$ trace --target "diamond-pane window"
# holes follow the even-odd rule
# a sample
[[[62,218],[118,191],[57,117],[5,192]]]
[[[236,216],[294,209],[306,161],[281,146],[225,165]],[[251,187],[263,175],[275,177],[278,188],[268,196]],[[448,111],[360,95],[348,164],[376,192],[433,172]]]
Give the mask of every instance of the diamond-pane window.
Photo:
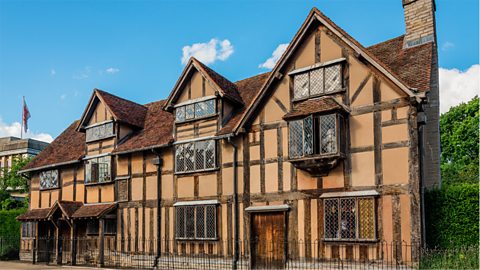
[[[336,91],[341,89],[342,88],[341,75],[341,70],[340,65],[334,65],[329,67],[325,68],[325,76],[324,74],[325,80],[325,93],[335,92]]]
[[[303,156],[303,120],[297,120],[293,121],[289,121],[289,156],[292,157],[299,157]]]
[[[310,95],[316,95],[323,94],[324,92],[324,81],[323,77],[324,69],[315,69],[310,72]]]
[[[324,199],[324,217],[325,221],[324,234],[325,239],[363,240],[375,240],[375,205],[374,198],[368,197],[349,198]]]
[[[336,124],[336,119],[335,115],[331,114],[332,115],[325,115],[320,117],[320,127],[321,153],[323,154],[334,153],[337,151]]]
[[[313,118],[314,117],[310,116],[303,120],[304,134],[304,153],[305,155],[309,155],[313,154]]]
[[[176,121],[181,122],[181,121],[185,121],[185,107],[183,106],[179,107],[177,107],[176,110]]]
[[[358,200],[359,216],[359,239],[375,239],[375,219],[374,198],[367,198]]]
[[[200,170],[205,169],[205,155],[206,143],[205,141],[195,142],[195,168],[196,170]]]
[[[195,169],[194,164],[195,164],[194,149],[194,143],[188,143],[184,145],[185,165],[185,171],[192,171]]]
[[[185,165],[184,161],[185,157],[184,150],[184,145],[181,144],[176,146],[175,156],[175,160],[176,166],[175,165],[176,171],[177,172],[181,172],[185,171]]]
[[[215,152],[216,154],[215,147],[215,141],[213,140],[208,140],[210,141],[206,141],[205,150],[205,167],[206,169],[210,169],[215,168]]]
[[[87,127],[86,130],[86,142],[89,142],[98,140],[110,137],[114,135],[114,127],[113,122],[108,122],[108,123],[92,126],[94,127]]]
[[[216,205],[188,205],[184,206],[176,206],[176,237],[180,239],[197,240],[207,240],[216,239],[217,235],[216,212]]]
[[[47,171],[42,171],[40,174],[40,188],[43,189],[54,188],[58,187],[58,170],[51,170]]]
[[[195,108],[194,104],[190,104],[185,106],[185,118],[186,120],[193,119],[195,116]]]
[[[206,140],[204,141],[200,141],[188,143],[180,144],[176,146],[175,153],[175,172],[178,173],[190,172],[216,168],[215,157],[216,153],[215,140]]]
[[[295,99],[299,99],[304,98],[309,96],[309,74],[307,73],[301,73],[303,74],[299,74],[294,77],[294,97]]]

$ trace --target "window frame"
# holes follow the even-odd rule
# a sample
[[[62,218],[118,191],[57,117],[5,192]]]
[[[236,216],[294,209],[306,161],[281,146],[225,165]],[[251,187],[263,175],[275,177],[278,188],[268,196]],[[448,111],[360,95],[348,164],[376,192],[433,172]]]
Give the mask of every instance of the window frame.
[[[344,74],[343,74],[345,67],[344,61],[340,60],[341,61],[336,62],[308,68],[297,71],[290,72],[289,74],[293,83],[293,94],[292,101],[295,102],[317,97],[334,94],[340,92],[345,91],[346,87],[344,84]],[[326,75],[325,77],[326,70],[335,66],[339,66],[339,75],[340,87],[330,92],[326,92]],[[318,93],[312,94],[311,87],[312,83],[311,82],[311,73],[319,70],[322,70],[322,92]],[[303,76],[306,74],[308,78],[307,80],[308,84],[308,94],[305,96],[297,96],[297,90],[295,84],[295,78],[298,76]]]
[[[206,99],[197,101],[193,101],[185,104],[182,104],[175,106],[175,114],[174,112],[175,119],[175,123],[184,123],[201,119],[212,117],[217,115],[217,110],[218,105],[215,97],[213,97]],[[212,102],[213,106],[213,113],[208,114],[204,114],[197,116],[197,107],[200,106],[200,103],[204,103],[207,104],[207,102]],[[191,106],[193,111],[192,112],[193,116],[189,118],[187,118],[187,107]],[[183,112],[183,120],[179,120],[178,117],[177,110],[182,110]]]
[[[205,204],[200,203],[196,204],[184,204],[175,206],[175,239],[182,241],[215,241],[219,239],[218,228],[218,203]],[[211,225],[210,221],[207,217],[207,212],[209,207],[214,209],[213,226],[214,226],[213,231],[215,235],[212,237],[208,237],[208,225]],[[196,223],[198,222],[197,215],[197,209],[203,209],[203,237],[199,237],[197,236],[199,225]],[[187,219],[187,208],[193,208],[193,237],[187,236],[188,224],[192,224],[192,220]],[[180,219],[178,215],[180,210],[182,210],[183,220],[183,226],[178,223]],[[179,235],[179,227],[182,226],[183,230],[183,235]]]
[[[85,127],[85,142],[89,143],[109,138],[116,136],[115,128],[115,124],[113,120],[108,120],[102,122],[96,123],[89,126]],[[90,130],[96,129],[103,128],[102,127],[106,130],[110,130],[111,133],[96,137],[90,139],[88,134]],[[111,125],[111,129],[108,128],[109,125]]]
[[[345,130],[343,130],[345,125],[344,118],[340,113],[336,112],[328,112],[330,113],[318,114],[311,114],[305,117],[291,120],[288,121],[288,159],[293,160],[306,158],[313,157],[317,157],[332,156],[339,155],[344,152],[344,148],[346,136],[344,134]],[[332,115],[335,119],[335,151],[323,153],[322,148],[322,118],[332,117]],[[302,127],[302,155],[292,156],[292,148],[291,144],[293,140],[292,136],[291,127],[292,122],[299,122],[300,120]],[[305,147],[305,129],[305,120],[311,117],[312,119],[311,123],[312,136],[311,141],[312,149],[311,154],[306,154]]]
[[[174,160],[175,164],[174,166],[175,174],[186,174],[190,173],[210,171],[218,169],[217,158],[218,160],[217,153],[218,147],[217,140],[213,139],[206,139],[204,140],[199,140],[188,142],[176,144],[174,150]],[[213,147],[213,153],[211,158],[213,159],[213,166],[208,168],[207,167],[207,161],[210,159],[207,157],[208,147],[202,148],[203,152],[203,167],[197,169],[197,145],[201,144],[203,143],[207,144],[211,143]],[[192,158],[193,160],[193,166],[192,164],[193,169],[189,170],[187,167],[187,158],[185,154],[185,147],[193,144],[193,154]],[[180,157],[183,163],[183,170],[179,171],[179,158],[177,152],[181,146],[182,148],[182,153]]]
[[[39,174],[39,189],[41,190],[45,190],[56,189],[60,188],[60,173],[58,169],[52,169],[54,170],[49,170],[41,171]],[[52,174],[54,171],[56,175],[56,185],[54,186],[42,186],[42,179],[44,174],[48,173]]]
[[[113,159],[111,155],[108,154],[106,155],[91,157],[87,157],[87,159],[84,159],[84,164],[85,164],[84,168],[85,178],[85,185],[94,185],[99,184],[112,183],[114,180],[112,176],[112,167]],[[92,165],[92,160],[96,160],[103,159],[105,158],[109,158],[109,163],[105,162],[101,163],[97,162],[96,164],[108,164],[108,170],[110,179],[106,181],[100,181],[100,176],[96,181],[92,181],[92,171],[91,166],[89,170],[88,167]],[[100,175],[100,169],[98,169],[98,175]]]
[[[35,238],[36,234],[36,222],[32,221],[21,222],[22,227],[20,228],[22,229],[21,234],[21,238],[24,239],[28,239]],[[27,232],[27,234],[23,233],[26,232]],[[25,226],[27,227],[25,230]]]
[[[377,220],[378,214],[376,208],[377,206],[376,197],[372,196],[361,196],[359,197],[337,197],[327,198],[323,199],[323,220],[325,221],[323,231],[324,235],[323,240],[328,241],[342,241],[346,242],[351,241],[357,241],[370,242],[378,240],[377,225]],[[341,205],[341,200],[345,200],[348,199],[354,199],[355,203],[355,209],[354,207],[355,217],[355,238],[342,238],[340,233],[340,237],[337,237],[341,231],[341,220],[342,212]],[[373,238],[360,238],[360,220],[361,222],[359,200],[372,200],[373,202]],[[337,201],[337,208],[338,206],[337,214],[337,227],[336,238],[330,238],[326,237],[327,233],[327,227],[326,222],[327,220],[326,201]]]

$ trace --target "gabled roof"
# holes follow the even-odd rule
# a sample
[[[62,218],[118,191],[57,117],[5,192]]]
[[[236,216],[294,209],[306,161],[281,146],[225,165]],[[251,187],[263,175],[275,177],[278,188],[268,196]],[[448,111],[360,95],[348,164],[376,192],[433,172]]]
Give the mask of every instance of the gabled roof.
[[[385,64],[396,74],[411,87],[415,88],[419,91],[425,92],[430,90],[430,82],[432,74],[432,63],[435,48],[433,43],[427,43],[417,46],[409,48],[403,48],[404,35],[376,44],[367,48],[367,50],[376,56],[379,60]]]
[[[282,117],[286,120],[294,118],[301,117],[316,113],[325,112],[336,110],[348,111],[348,109],[339,101],[333,97],[330,96],[320,97],[321,98],[310,99],[296,103],[294,105],[293,109]]]
[[[35,169],[47,168],[56,165],[76,163],[83,157],[85,148],[85,133],[77,131],[77,127],[80,121],[75,121],[65,130],[50,144],[36,156],[25,166],[24,166],[20,172],[26,172]]]
[[[79,124],[79,130],[86,126],[86,122],[90,117],[94,110],[95,106],[99,101],[103,103],[115,119],[116,121],[135,127],[139,128],[143,128],[143,126],[147,109],[145,106],[139,104],[119,97],[104,91],[95,88],[87,106],[87,108],[83,114]]]
[[[84,205],[82,206],[77,210],[73,213],[72,218],[76,219],[77,218],[99,218],[108,213],[112,210],[116,208],[117,204],[115,203],[97,203],[99,204]]]
[[[43,220],[47,219],[50,208],[44,208],[42,209],[32,209],[23,214],[19,215],[16,219],[19,221],[26,221],[39,220]]]
[[[314,22],[319,22],[354,50],[358,56],[364,59],[377,70],[383,74],[408,95],[415,98],[419,101],[421,97],[411,90],[412,86],[410,86],[391,68],[376,57],[373,53],[369,51],[342,29],[316,8],[313,8],[300,28],[279,60],[276,64],[262,88],[255,97],[252,103],[247,109],[245,113],[232,130],[233,132],[237,133],[254,113],[262,100],[273,81],[277,78],[283,76],[281,71],[285,64],[289,59],[308,31],[307,31]]]
[[[71,217],[83,204],[82,202],[72,201],[56,201],[54,205],[53,205],[48,213],[48,218],[50,218],[54,214],[57,209],[60,209],[64,215],[68,218],[72,218]]]
[[[205,65],[195,58],[191,57],[180,76],[166,101],[165,105],[165,109],[169,109],[172,105],[179,96],[182,89],[192,71],[195,69],[207,80],[211,83],[214,88],[218,92],[220,96],[229,100],[234,103],[240,105],[244,104],[235,84],[234,84],[223,76],[219,74]]]
[[[112,153],[116,153],[129,152],[142,149],[154,148],[167,145],[173,141],[173,126],[174,118],[172,114],[162,109],[166,101],[163,100],[144,105],[147,107],[148,111],[145,118],[144,128],[135,132],[119,145]]]

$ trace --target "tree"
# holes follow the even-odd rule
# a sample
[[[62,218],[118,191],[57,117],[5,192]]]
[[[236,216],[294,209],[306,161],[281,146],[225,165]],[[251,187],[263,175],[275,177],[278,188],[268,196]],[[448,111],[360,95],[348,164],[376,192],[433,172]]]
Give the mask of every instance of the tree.
[[[9,170],[8,168],[3,168],[0,174],[0,209],[6,210],[23,207],[25,206],[25,203],[16,201],[10,196],[10,191],[21,192],[21,193],[28,192],[29,188],[27,180],[23,176],[18,175],[18,171],[23,167],[29,162],[31,161],[31,157],[15,157],[12,162],[12,165]]]
[[[442,147],[441,160],[441,170],[443,183],[448,184],[471,183],[478,183],[479,179],[479,99],[477,95],[470,101],[451,108],[449,111],[441,115],[440,120],[441,142]]]

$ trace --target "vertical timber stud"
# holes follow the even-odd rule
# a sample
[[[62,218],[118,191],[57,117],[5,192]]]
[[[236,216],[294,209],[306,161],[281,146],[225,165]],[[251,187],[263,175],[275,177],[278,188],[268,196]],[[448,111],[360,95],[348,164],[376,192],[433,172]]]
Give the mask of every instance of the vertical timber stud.
[[[321,48],[320,44],[321,40],[320,41],[321,32],[320,28],[318,28],[315,33],[315,63],[317,63],[321,62]]]
[[[249,142],[249,137],[248,133],[244,133],[242,137],[243,163],[243,193],[242,198],[243,208],[250,206],[250,158],[249,153],[250,149]],[[244,243],[249,243],[250,229],[249,225],[250,223],[250,215],[244,215],[243,225],[244,229],[244,234],[243,232],[244,238]],[[250,249],[250,245],[248,245],[246,252],[251,255]]]
[[[103,267],[104,265],[104,219],[102,216],[99,221],[99,248],[98,261],[98,265],[99,267]]]
[[[391,196],[392,200],[392,210],[393,232],[393,257],[397,262],[401,262],[402,260],[402,250],[401,227],[401,211],[400,198],[398,194],[395,194]]]
[[[419,127],[419,124],[417,120],[418,116],[418,111],[414,106],[410,106],[408,118],[409,126],[409,138],[410,142],[409,161],[409,168],[410,200],[411,225],[412,229],[411,236],[411,243],[414,245],[420,245],[422,242],[422,215],[426,215],[421,210],[421,201],[423,197],[423,185],[421,182],[422,177],[421,164],[422,155],[419,152],[419,145],[423,150],[424,143],[423,132],[426,126]],[[414,258],[412,255],[412,261],[417,262],[419,261],[419,254],[414,253]],[[420,128],[422,132],[418,133]],[[418,137],[421,133],[422,137]]]
[[[76,232],[77,226],[75,221],[71,220],[72,225],[71,228],[71,264],[72,266],[76,265]]]
[[[145,233],[146,228],[145,219],[146,219],[145,214],[146,214],[145,210],[146,204],[146,177],[147,159],[146,161],[147,156],[146,152],[143,152],[143,166],[142,170],[143,174],[143,184],[142,203],[142,218],[141,222],[142,226],[142,240],[141,238],[142,244],[141,242],[142,248],[142,252],[145,252],[146,244],[145,238],[146,232]]]
[[[374,108],[375,106],[374,113],[374,149],[375,171],[375,183],[377,187],[380,187],[383,183],[382,156],[382,138],[381,121],[382,121],[380,108],[377,108],[377,105],[381,102],[380,81],[377,76],[373,76],[373,94]]]
[[[278,172],[277,176],[278,178],[278,190],[279,192],[283,192],[283,140],[282,127],[277,127],[277,166]]]

